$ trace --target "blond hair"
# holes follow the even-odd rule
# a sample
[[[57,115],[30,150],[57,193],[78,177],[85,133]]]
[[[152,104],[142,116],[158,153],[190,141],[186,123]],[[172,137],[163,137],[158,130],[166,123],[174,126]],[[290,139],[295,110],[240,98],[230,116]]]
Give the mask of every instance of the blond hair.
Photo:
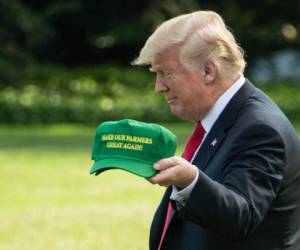
[[[212,11],[199,11],[179,16],[166,21],[160,25],[148,39],[140,52],[139,56],[132,64],[137,65],[152,64],[157,55],[165,50],[173,47],[178,49],[179,59],[185,66],[196,69],[201,65],[208,61],[215,63],[218,67],[219,73],[222,77],[230,78],[243,73],[246,64],[243,51],[238,45],[232,33],[227,29],[223,20],[220,15]]]

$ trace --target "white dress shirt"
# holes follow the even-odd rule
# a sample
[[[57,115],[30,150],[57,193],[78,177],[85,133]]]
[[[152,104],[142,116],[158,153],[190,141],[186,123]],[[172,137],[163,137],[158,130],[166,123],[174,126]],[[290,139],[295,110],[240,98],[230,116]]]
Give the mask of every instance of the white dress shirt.
[[[201,146],[207,135],[222,112],[232,98],[236,93],[243,85],[245,83],[245,79],[243,74],[235,83],[220,96],[205,116],[201,121],[202,126],[205,130],[205,133],[201,143],[195,152],[190,162],[192,162],[197,154],[198,151]],[[197,173],[195,178],[191,184],[185,188],[180,191],[176,186],[172,185],[172,192],[170,198],[171,199],[177,202],[180,206],[184,206],[198,179],[199,171],[197,167]]]

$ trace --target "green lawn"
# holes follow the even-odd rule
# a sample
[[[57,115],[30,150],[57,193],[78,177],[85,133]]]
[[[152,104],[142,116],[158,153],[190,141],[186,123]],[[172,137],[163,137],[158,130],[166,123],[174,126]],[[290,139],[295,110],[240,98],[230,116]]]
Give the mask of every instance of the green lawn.
[[[98,176],[89,176],[89,169],[92,163],[90,159],[90,151],[94,135],[94,128],[81,126],[61,125],[40,127],[32,127],[0,126],[0,250],[93,250],[97,249],[110,250],[143,250],[148,248],[148,240],[149,228],[153,214],[165,188],[152,185],[143,179],[120,170],[107,171]],[[178,135],[179,142],[178,155],[182,150],[182,146],[193,126],[186,124],[164,124]]]
[[[149,226],[156,207],[164,190],[162,187],[152,185],[144,179],[120,170],[107,171],[98,176],[89,176],[89,169],[92,163],[90,159],[90,151],[94,135],[94,128],[79,126],[58,125],[42,127],[18,127],[0,126],[0,250],[92,250],[97,249],[110,250],[142,250],[147,249],[148,243]],[[187,125],[175,124],[168,127],[178,134],[180,143],[179,153],[191,126]]]

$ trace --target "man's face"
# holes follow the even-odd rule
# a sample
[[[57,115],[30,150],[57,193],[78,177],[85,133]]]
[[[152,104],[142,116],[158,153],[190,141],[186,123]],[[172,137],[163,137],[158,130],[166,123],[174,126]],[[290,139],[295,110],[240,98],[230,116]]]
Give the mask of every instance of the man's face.
[[[203,118],[203,117],[209,109],[211,105],[209,99],[209,90],[203,79],[203,73],[201,69],[197,72],[186,69],[178,59],[176,50],[169,49],[158,55],[151,66],[150,71],[155,72],[156,74],[156,78],[155,91],[163,94],[170,107],[172,113],[177,116],[183,119],[193,121],[198,121]]]

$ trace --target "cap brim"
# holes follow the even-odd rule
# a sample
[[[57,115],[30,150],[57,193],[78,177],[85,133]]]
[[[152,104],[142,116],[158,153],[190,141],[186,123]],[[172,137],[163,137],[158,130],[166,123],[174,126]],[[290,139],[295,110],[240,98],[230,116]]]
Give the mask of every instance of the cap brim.
[[[143,177],[150,177],[156,174],[158,172],[153,168],[153,164],[151,163],[137,161],[133,159],[125,158],[105,157],[107,158],[103,158],[96,161],[95,162],[90,171],[90,174],[95,174],[97,175],[104,171],[111,169],[121,169],[137,175]]]

